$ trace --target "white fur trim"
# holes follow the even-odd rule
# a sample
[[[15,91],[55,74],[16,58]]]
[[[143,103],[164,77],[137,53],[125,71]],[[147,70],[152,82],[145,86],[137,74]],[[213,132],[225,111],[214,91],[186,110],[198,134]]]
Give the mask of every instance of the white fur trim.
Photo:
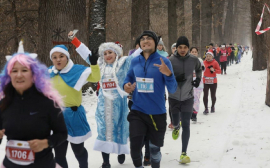
[[[128,144],[118,144],[114,142],[103,141],[96,139],[93,150],[104,152],[109,154],[110,153],[115,153],[119,155],[122,154],[130,154],[130,148]]]
[[[70,58],[68,62],[68,64],[59,72],[62,73],[68,73],[73,66],[74,64],[72,60]],[[55,69],[55,68],[54,67],[54,69]]]
[[[65,54],[69,59],[70,57],[70,56],[69,52],[64,49],[60,47],[54,47],[50,52],[50,57],[51,61],[53,59],[51,57],[54,52],[59,52]]]
[[[68,136],[67,140],[72,143],[77,144],[79,144],[85,141],[92,136],[92,132],[90,130],[86,135],[82,136],[79,136],[73,137],[69,135]]]
[[[76,49],[76,50],[83,59],[86,60],[88,57],[90,53],[90,57],[92,55],[91,51],[89,49],[85,44],[81,43],[79,47],[77,48]]]
[[[140,55],[143,50],[139,47],[136,51],[135,49],[135,52],[131,55],[135,57]]]
[[[75,90],[80,91],[83,85],[86,83],[87,79],[91,73],[91,68],[89,67],[90,68],[86,68],[85,70],[81,75],[74,87]]]
[[[102,57],[104,57],[104,52],[110,49],[114,51],[117,55],[121,57],[123,55],[123,51],[121,47],[118,45],[112,42],[108,42],[106,43],[102,43],[99,47],[99,53],[100,57],[104,58]]]

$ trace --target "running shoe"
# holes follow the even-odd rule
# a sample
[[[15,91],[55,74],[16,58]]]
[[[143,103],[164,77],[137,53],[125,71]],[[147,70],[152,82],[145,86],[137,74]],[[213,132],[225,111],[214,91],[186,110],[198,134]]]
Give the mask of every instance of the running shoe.
[[[206,110],[202,113],[205,115],[206,115],[210,112],[209,111],[208,109],[204,109]]]
[[[103,163],[101,167],[102,168],[111,168],[111,165],[108,163]]]
[[[211,113],[214,113],[215,111],[215,107],[211,107]]]
[[[150,158],[148,158],[144,157],[144,160],[143,165],[146,166],[150,166],[151,165],[151,161]]]
[[[193,111],[191,118],[191,120],[196,122],[197,120],[197,113],[194,113]]]
[[[118,161],[121,165],[122,164],[125,162],[125,154],[120,154],[122,155],[118,155]]]
[[[172,128],[174,128],[171,122],[168,126],[168,128],[174,129]]]
[[[190,163],[190,159],[189,156],[187,156],[185,152],[181,152],[183,153],[181,154],[179,163],[186,164],[186,163]]]
[[[172,138],[175,140],[177,140],[179,136],[179,132],[181,127],[181,122],[180,120],[180,125],[176,128],[174,128],[172,134]]]

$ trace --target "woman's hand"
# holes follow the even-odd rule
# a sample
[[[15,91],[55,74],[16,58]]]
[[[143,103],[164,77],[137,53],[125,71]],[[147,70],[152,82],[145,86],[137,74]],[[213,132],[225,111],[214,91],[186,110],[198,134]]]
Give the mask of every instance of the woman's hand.
[[[46,139],[41,140],[37,139],[32,140],[28,141],[30,148],[35,152],[40,152],[45,149],[49,147],[48,140]]]
[[[1,129],[3,130],[0,130],[0,139],[2,139],[4,135],[5,131],[5,129]]]

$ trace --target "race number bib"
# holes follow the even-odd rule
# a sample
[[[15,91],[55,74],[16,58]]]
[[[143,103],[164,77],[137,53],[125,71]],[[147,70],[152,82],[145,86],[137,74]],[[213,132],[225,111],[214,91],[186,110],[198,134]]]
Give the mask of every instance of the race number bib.
[[[205,77],[205,84],[214,84],[214,77]]]
[[[102,82],[102,86],[103,90],[113,90],[117,88],[116,84],[113,78],[109,78],[107,79],[103,79]]]
[[[6,149],[6,155],[9,160],[14,163],[20,165],[28,165],[34,163],[35,158],[35,154],[31,149],[28,142],[24,141],[10,140],[7,142]]]
[[[142,78],[136,77],[136,84],[138,91],[138,92],[145,93],[154,93],[154,79],[152,78]]]
[[[226,56],[226,53],[223,53],[223,56]]]

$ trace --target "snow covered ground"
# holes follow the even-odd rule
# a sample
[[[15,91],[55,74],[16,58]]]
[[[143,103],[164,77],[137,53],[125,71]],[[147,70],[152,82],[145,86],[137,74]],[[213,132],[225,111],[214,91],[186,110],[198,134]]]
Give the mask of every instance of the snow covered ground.
[[[251,51],[248,55],[244,55],[240,64],[228,67],[227,75],[218,75],[218,85],[217,94],[216,113],[211,113],[206,116],[202,114],[204,107],[202,101],[202,94],[201,99],[200,111],[198,115],[198,124],[191,124],[191,133],[190,140],[187,152],[191,159],[191,163],[186,165],[182,165],[178,163],[181,151],[181,138],[175,141],[171,137],[172,129],[167,129],[164,146],[162,149],[162,155],[161,168],[189,167],[196,168],[265,168],[270,167],[270,108],[265,105],[266,81],[267,75],[267,71],[252,71]],[[84,143],[89,153],[89,168],[99,168],[102,163],[102,158],[101,153],[93,150],[94,141],[97,136],[97,128],[95,120],[95,112],[97,101],[96,95],[88,95],[83,96],[83,104],[88,112],[87,117],[94,135]],[[110,160],[112,168],[134,168],[130,155],[126,155],[126,161],[122,166],[118,163],[116,154],[112,154]],[[67,157],[70,168],[79,168],[78,163],[69,145]],[[0,160],[4,158],[5,138],[0,147]],[[211,105],[211,101],[209,101],[209,106]]]

